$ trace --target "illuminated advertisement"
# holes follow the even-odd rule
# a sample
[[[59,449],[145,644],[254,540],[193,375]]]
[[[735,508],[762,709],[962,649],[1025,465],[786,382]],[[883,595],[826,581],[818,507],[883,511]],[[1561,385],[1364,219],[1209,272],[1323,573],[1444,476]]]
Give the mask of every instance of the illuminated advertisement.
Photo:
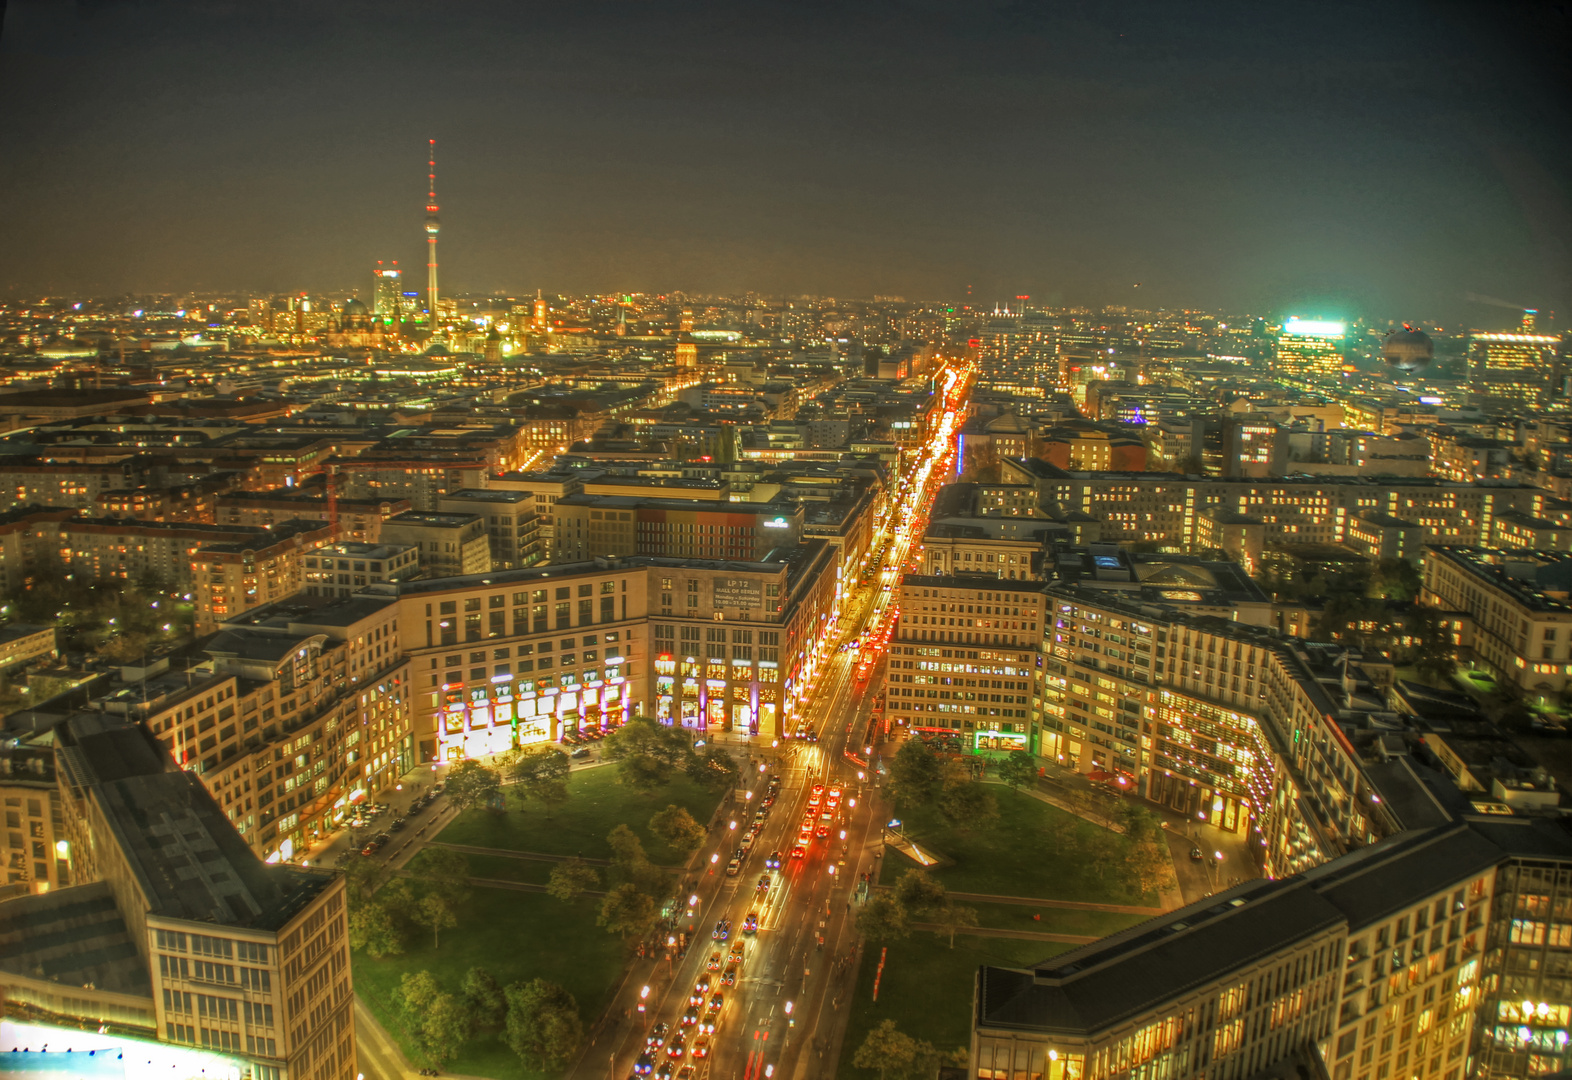
[[[256,1073],[251,1061],[219,1051],[115,1034],[100,1034],[82,1029],[0,1020],[0,1053],[5,1054],[4,1075],[24,1076],[34,1080],[95,1080],[102,1077],[127,1080],[254,1080]]]

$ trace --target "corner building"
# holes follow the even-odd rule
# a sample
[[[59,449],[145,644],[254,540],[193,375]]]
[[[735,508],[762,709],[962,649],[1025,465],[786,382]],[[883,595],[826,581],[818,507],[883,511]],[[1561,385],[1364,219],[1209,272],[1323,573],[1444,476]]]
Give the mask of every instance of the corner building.
[[[248,848],[196,775],[180,770],[144,728],[108,717],[82,713],[55,727],[57,767],[73,886],[0,902],[0,982],[9,1018],[89,1031],[106,1024],[144,1038],[214,1051],[249,1063],[252,1080],[354,1080],[356,1064],[344,883],[340,874],[261,862]]]
[[[1258,1076],[1321,1076],[1336,1080],[1442,1080],[1549,1075],[1567,1067],[1569,1036],[1564,982],[1511,998],[1502,974],[1543,963],[1543,944],[1520,945],[1535,934],[1519,913],[1525,898],[1545,905],[1543,935],[1554,930],[1550,893],[1572,868],[1572,841],[1546,822],[1466,819],[1400,835],[1285,880],[1250,882],[1022,971],[983,966],[975,985],[970,1074],[982,1080],[1238,1080]],[[1525,883],[1526,890],[1501,891],[1505,880]]]
[[[821,661],[822,630],[833,613],[835,549],[825,541],[809,541],[763,561],[721,561],[651,557],[606,558],[488,574],[375,585],[361,595],[398,598],[400,639],[408,652],[419,760],[449,760],[490,755],[587,727],[611,728],[638,714],[685,726],[777,738],[795,713],[798,696]]]

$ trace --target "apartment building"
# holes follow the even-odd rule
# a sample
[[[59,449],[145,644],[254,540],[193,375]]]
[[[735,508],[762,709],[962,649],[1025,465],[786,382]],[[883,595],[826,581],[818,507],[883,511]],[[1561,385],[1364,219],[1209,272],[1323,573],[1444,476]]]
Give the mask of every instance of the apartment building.
[[[1428,547],[1423,560],[1421,602],[1448,612],[1466,612],[1473,618],[1472,646],[1464,657],[1489,670],[1497,679],[1515,685],[1534,701],[1549,702],[1562,692],[1572,678],[1572,556],[1568,553],[1471,547]]]
[[[555,504],[565,495],[576,493],[581,489],[584,477],[565,473],[534,473],[512,472],[491,479],[487,486],[490,490],[525,491],[533,497],[534,509],[539,525],[538,543],[542,559],[549,562],[564,561],[557,549]]]
[[[130,490],[144,483],[144,467],[135,458],[127,457],[120,461],[87,463],[50,461],[33,458],[9,458],[0,464],[0,510],[31,505],[87,511],[95,510],[98,499],[107,492]]]
[[[561,497],[555,505],[555,556],[567,562],[602,556],[667,555],[679,558],[761,560],[773,551],[794,548],[802,536],[805,511],[800,503],[784,502],[758,503],[717,502],[646,497],[601,496],[584,493]]]
[[[534,492],[503,489],[464,489],[439,497],[438,508],[440,513],[474,515],[483,518],[489,542],[491,568],[500,570],[523,568],[541,561],[544,556],[540,539],[541,523]]]
[[[287,521],[298,520],[329,521],[332,515],[327,498],[322,495],[286,491],[238,492],[219,496],[214,503],[214,520],[219,524],[270,528]],[[338,538],[347,542],[375,544],[379,542],[382,524],[390,518],[414,508],[408,499],[375,500],[341,497],[336,499],[339,533]]]
[[[1000,480],[1034,487],[1041,507],[1063,513],[1084,513],[1102,522],[1101,539],[1119,543],[1156,543],[1184,550],[1197,546],[1198,514],[1209,507],[1260,518],[1267,542],[1330,544],[1346,542],[1350,516],[1377,511],[1420,525],[1424,543],[1488,545],[1497,514],[1516,510],[1538,518],[1545,514],[1545,490],[1505,481],[1467,483],[1422,479],[1368,479],[1294,478],[1261,480],[1189,478],[1173,474],[1065,472],[1042,462],[1003,461]]]
[[[60,723],[54,732],[65,837],[59,841],[74,885],[0,902],[0,978],[9,1020],[59,1026],[63,1036],[102,1025],[213,1056],[206,1064],[270,1080],[351,1080],[357,1074],[343,877],[329,872],[265,863],[245,845],[196,776],[179,770],[144,728],[101,715],[83,714]]]
[[[319,547],[302,558],[302,576],[306,596],[349,597],[371,583],[402,580],[416,576],[421,572],[419,550],[413,545],[376,544],[346,542]]]
[[[48,732],[32,733],[24,737],[10,731],[4,745],[0,745],[0,808],[4,815],[0,857],[4,862],[4,884],[0,886],[0,899],[31,893],[40,893],[72,884],[68,861],[57,844],[64,836],[56,779],[54,749]]]
[[[421,569],[427,576],[438,577],[483,573],[492,569],[491,549],[485,519],[479,514],[410,511],[390,519],[383,525],[382,542],[390,545],[413,546],[418,550]]]
[[[1560,985],[1548,995],[1536,971],[1552,923],[1522,917],[1529,906],[1550,911],[1572,866],[1572,843],[1544,822],[1474,818],[1413,830],[1285,879],[1253,881],[1024,970],[983,966],[976,975],[970,1073],[985,1080],[1010,1080],[1022,1074],[1059,1080],[1111,1080],[1116,1077],[1235,1080],[1256,1076],[1321,1075],[1337,1080],[1529,1076],[1555,1074],[1567,1061],[1567,996]],[[1502,990],[1506,970],[1534,971],[1534,988],[1515,1001]],[[1557,961],[1567,955],[1571,941],[1554,949]]]
[[[313,522],[271,531],[264,530],[256,537],[245,541],[207,544],[193,552],[187,578],[195,599],[197,632],[209,632],[222,622],[257,607],[284,599],[301,590],[304,553],[331,542],[333,535],[331,524]]]
[[[440,495],[459,490],[488,487],[488,479],[494,471],[483,456],[468,456],[451,460],[419,456],[404,458],[336,458],[330,464],[338,479],[341,497],[378,503],[405,501],[416,511],[436,511]]]
[[[180,767],[198,775],[239,834],[262,859],[289,858],[337,825],[349,806],[389,786],[417,763],[411,725],[409,667],[400,645],[397,604],[387,598],[359,596],[322,603],[299,596],[234,617],[205,645],[206,660],[185,674],[154,672],[148,679],[113,691],[93,704],[100,711],[142,721]]]

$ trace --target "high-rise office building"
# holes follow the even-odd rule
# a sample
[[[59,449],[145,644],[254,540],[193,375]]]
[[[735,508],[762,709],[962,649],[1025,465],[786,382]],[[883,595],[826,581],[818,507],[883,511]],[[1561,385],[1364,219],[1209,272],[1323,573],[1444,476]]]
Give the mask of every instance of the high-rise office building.
[[[1320,383],[1339,380],[1343,374],[1344,358],[1342,350],[1346,329],[1345,324],[1339,321],[1311,320],[1290,317],[1284,324],[1278,337],[1273,367],[1273,373],[1280,378],[1302,383]]]
[[[374,275],[373,314],[378,321],[390,325],[397,326],[400,321],[401,272],[397,268],[396,260],[389,267],[378,261]]]
[[[1526,311],[1518,331],[1505,333],[1477,332],[1470,335],[1468,356],[1470,391],[1482,401],[1498,404],[1514,404],[1529,408],[1542,408],[1554,397],[1564,395],[1564,388],[1559,385],[1558,349],[1560,337],[1535,333],[1535,311]]]

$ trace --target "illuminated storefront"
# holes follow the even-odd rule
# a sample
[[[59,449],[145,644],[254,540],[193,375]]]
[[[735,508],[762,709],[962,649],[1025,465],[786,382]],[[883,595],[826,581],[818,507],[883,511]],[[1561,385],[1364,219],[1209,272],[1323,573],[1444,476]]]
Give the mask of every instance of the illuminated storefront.
[[[704,666],[695,655],[678,657],[662,652],[654,659],[655,685],[655,718],[662,723],[715,731],[724,730],[755,735],[762,731],[777,734],[780,668],[777,662],[733,658],[729,665],[715,660]]]
[[[607,656],[605,669],[595,668],[530,679],[500,674],[483,685],[445,684],[443,688],[443,718],[439,734],[442,760],[450,761],[491,756],[519,747],[560,739],[564,733],[589,727],[614,728],[627,720],[629,707],[623,656]]]

